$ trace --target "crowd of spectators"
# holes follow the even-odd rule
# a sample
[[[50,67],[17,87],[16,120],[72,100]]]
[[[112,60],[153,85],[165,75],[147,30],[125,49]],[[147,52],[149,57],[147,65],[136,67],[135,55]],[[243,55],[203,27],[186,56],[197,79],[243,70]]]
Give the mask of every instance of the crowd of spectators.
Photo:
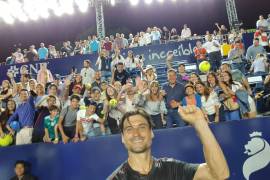
[[[211,64],[211,71],[206,74],[205,81],[196,72],[188,73],[184,64],[179,64],[176,70],[172,68],[173,54],[169,54],[166,61],[168,83],[161,85],[158,81],[158,77],[152,65],[144,65],[142,59],[137,58],[130,49],[126,58],[120,53],[123,48],[139,46],[140,41],[136,42],[135,38],[139,39],[147,33],[151,40],[151,44],[156,44],[170,39],[172,35],[169,31],[165,34],[166,28],[161,32],[156,28],[150,29],[136,37],[125,40],[123,35],[117,34],[113,42],[112,38],[106,38],[103,44],[94,36],[83,44],[89,43],[90,52],[100,53],[95,65],[89,60],[84,60],[82,69],[77,72],[73,70],[63,81],[58,77],[54,77],[45,64],[40,69],[35,80],[26,72],[21,74],[20,81],[16,82],[12,73],[7,74],[8,78],[2,82],[0,94],[1,105],[0,128],[0,138],[4,138],[8,133],[14,137],[16,145],[27,144],[34,142],[58,143],[63,140],[63,143],[84,141],[95,136],[103,136],[119,133],[119,122],[124,113],[139,107],[143,108],[151,115],[155,129],[187,126],[177,112],[179,106],[193,105],[203,110],[208,123],[218,123],[222,121],[239,120],[243,118],[253,118],[257,116],[254,94],[245,75],[248,71],[265,76],[263,95],[270,93],[270,84],[269,65],[267,60],[266,51],[269,51],[269,42],[264,41],[265,28],[260,17],[253,44],[245,50],[240,34],[232,30],[230,35],[224,25],[220,27],[217,23],[218,32],[213,34],[206,32],[205,41],[198,40],[194,49],[194,55],[199,65],[202,60],[208,60]],[[31,46],[31,55],[24,56],[19,51],[14,55],[16,62],[23,62],[27,56],[42,60],[50,57],[50,52],[42,42],[40,49],[36,52],[35,47]],[[76,42],[75,48],[70,47],[70,42],[64,42],[60,52],[63,57],[75,54],[82,54],[85,50],[80,48],[81,42]],[[191,36],[190,29],[185,25],[180,38],[187,38]],[[252,63],[250,69],[243,68],[246,60]],[[15,122],[19,125],[18,130],[11,127]],[[269,98],[263,106],[270,107]],[[114,55],[109,53],[114,49]],[[19,56],[21,61],[16,61]],[[94,65],[99,70],[94,70]]]

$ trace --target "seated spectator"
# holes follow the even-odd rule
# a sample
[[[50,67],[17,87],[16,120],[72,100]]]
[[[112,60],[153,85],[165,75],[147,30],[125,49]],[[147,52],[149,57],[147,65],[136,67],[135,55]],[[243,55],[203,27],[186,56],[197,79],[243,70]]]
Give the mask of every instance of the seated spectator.
[[[112,56],[112,67],[116,67],[116,65],[120,62],[124,64],[125,63],[125,59],[124,58],[121,54],[121,53],[120,49],[114,49],[114,53],[115,52]]]
[[[246,57],[246,59],[252,61],[256,58],[257,54],[265,54],[266,52],[264,48],[259,43],[259,39],[257,38],[256,37],[253,41],[253,45],[249,46],[247,50]]]
[[[186,39],[191,37],[192,35],[190,28],[187,27],[187,24],[184,24],[183,28],[181,32],[181,39]]]
[[[57,106],[53,105],[51,106],[50,106],[48,110],[49,110],[50,115],[46,116],[44,119],[44,130],[45,134],[43,138],[43,140],[45,143],[49,143],[54,142],[52,143],[57,144],[59,141],[60,137],[58,131],[59,112],[59,110]]]
[[[99,117],[96,113],[97,104],[95,101],[91,101],[90,99],[86,105],[86,109],[84,110],[79,110],[77,114],[77,118],[76,131],[75,137],[74,139],[76,143],[79,140],[84,141],[88,138],[92,138],[90,137],[105,135],[105,131],[104,120]]]
[[[259,40],[259,44],[264,47],[264,50],[265,48],[266,52],[270,52],[269,43],[268,34],[264,31],[262,27],[257,30],[256,31],[254,34],[254,38],[258,38]]]
[[[79,109],[79,107],[80,97],[76,95],[72,95],[70,98],[70,105],[65,108],[63,108],[60,114],[58,126],[61,134],[64,144],[69,143],[67,142],[71,139],[74,139],[76,131],[76,123],[77,113]]]
[[[132,79],[134,79],[138,76],[140,76],[139,74],[139,70],[138,66],[142,66],[143,62],[142,59],[140,59],[134,56],[134,54],[130,49],[128,52],[128,55],[126,59],[125,60],[125,64],[124,64],[127,71]]]
[[[89,84],[91,84],[94,80],[95,72],[93,68],[91,68],[90,64],[91,66],[90,60],[84,60],[83,64],[83,68],[81,70],[80,74],[82,78],[82,81],[84,85]]]
[[[157,76],[155,72],[155,68],[151,65],[147,65],[145,69],[143,69],[139,66],[137,67],[139,67],[141,71],[143,76],[142,79],[144,79],[149,82],[153,81],[157,79]]]
[[[46,60],[48,57],[48,49],[46,48],[44,43],[40,43],[40,48],[38,50],[38,54],[39,60]]]
[[[189,84],[185,85],[185,96],[181,101],[182,106],[186,106],[193,105],[198,106],[196,107],[201,108],[202,105],[201,100],[201,96],[196,93],[193,85],[192,84]]]
[[[50,70],[48,69],[47,68],[47,64],[45,63],[41,63],[40,65],[40,69],[37,74],[37,82],[40,83],[44,85],[44,87],[48,87],[46,86],[54,81],[54,79]]]
[[[219,109],[221,105],[219,101],[218,96],[215,91],[210,91],[210,90],[204,83],[200,82],[199,82],[197,83],[196,84],[196,90],[198,94],[200,94],[201,97],[202,109],[207,118],[208,122],[219,122]]]
[[[135,35],[132,42],[131,43],[129,47],[130,48],[139,47],[140,45],[139,40],[140,40],[138,35]]]
[[[155,45],[160,44],[161,36],[160,32],[157,27],[154,27],[151,32],[151,34],[152,44]]]
[[[15,131],[14,130],[10,128],[9,124],[14,121],[19,121],[20,125],[20,131],[16,133],[16,145],[27,144],[31,144],[32,142],[32,137],[33,129],[35,114],[35,109],[33,93],[31,90],[31,94],[29,97],[29,93],[26,89],[22,89],[20,92],[20,99],[22,103],[16,110],[9,119],[7,123],[7,128],[12,135],[15,135]]]
[[[112,77],[113,81],[111,82],[120,81],[122,85],[126,84],[127,82],[130,78],[130,77],[128,73],[124,68],[124,64],[121,62],[119,62],[116,67],[116,68],[113,73]]]
[[[16,104],[14,100],[10,99],[7,102],[7,104],[6,108],[2,113],[1,111],[0,118],[0,138],[4,136],[4,135],[9,133],[9,132],[6,126],[8,121],[8,120],[13,113],[15,112],[16,108]]]
[[[268,23],[266,19],[264,19],[263,15],[260,15],[259,18],[259,20],[257,20],[256,25],[257,29],[263,28],[265,30],[269,29],[268,28]]]
[[[257,54],[256,58],[252,63],[250,70],[251,73],[253,70],[254,75],[265,75],[268,69],[267,56],[266,58],[265,54]]]
[[[209,72],[207,75],[207,79],[206,84],[207,82],[207,87],[208,87],[210,92],[213,91],[214,91],[218,94],[220,90],[221,90],[219,86],[219,82],[217,77],[215,73],[213,72]]]
[[[74,94],[74,90],[73,92],[75,86],[78,88],[80,88],[80,90],[79,94],[76,95],[83,95],[85,90],[85,85],[83,83],[82,76],[80,74],[76,74],[74,79],[71,79],[71,83],[68,88],[69,88],[69,96],[73,94]]]
[[[16,160],[15,166],[15,170],[14,168],[15,174],[16,175],[9,180],[36,180],[38,179],[33,176],[28,172],[27,171],[27,166],[25,161],[19,160],[17,162]]]
[[[127,39],[126,39],[124,34],[122,32],[121,36],[123,43],[123,45],[124,49],[129,47],[129,44]]]

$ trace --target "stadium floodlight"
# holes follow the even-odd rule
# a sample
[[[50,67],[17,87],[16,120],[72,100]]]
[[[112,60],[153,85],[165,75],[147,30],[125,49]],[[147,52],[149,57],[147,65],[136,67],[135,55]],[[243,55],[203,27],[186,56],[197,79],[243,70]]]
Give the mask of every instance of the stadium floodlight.
[[[131,5],[134,6],[138,5],[139,1],[140,0],[129,0]]]
[[[38,13],[36,6],[39,5],[35,3],[34,4],[32,0],[24,0],[23,3],[23,9],[25,13],[28,17],[30,19],[35,21],[39,19],[39,11]]]
[[[152,0],[145,0],[144,2],[149,5],[154,1]]]
[[[75,0],[75,4],[76,4],[80,12],[84,13],[87,12],[89,5],[89,0]]]
[[[63,13],[71,15],[74,13],[74,1],[72,0],[59,0],[59,2],[60,6],[63,11]]]
[[[114,6],[115,6],[115,2],[116,4],[115,0],[111,0],[111,5]]]
[[[163,0],[158,0],[159,3],[163,3],[165,1]]]
[[[10,25],[14,23],[15,20],[14,19],[10,13],[9,6],[10,5],[6,2],[2,1],[0,1],[0,18],[2,18],[2,19],[5,23],[10,24]]]

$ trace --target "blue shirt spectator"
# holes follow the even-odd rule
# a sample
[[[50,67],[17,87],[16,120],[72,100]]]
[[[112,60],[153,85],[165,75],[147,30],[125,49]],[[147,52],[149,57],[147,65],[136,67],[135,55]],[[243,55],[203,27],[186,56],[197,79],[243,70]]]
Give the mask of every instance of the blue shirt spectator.
[[[93,38],[91,42],[90,41],[90,46],[92,53],[96,53],[99,52],[100,48],[100,44],[98,40],[97,40],[95,36],[93,36]]]
[[[40,60],[44,60],[48,58],[48,50],[45,46],[43,42],[42,44],[41,42],[40,47],[38,50],[39,61]]]

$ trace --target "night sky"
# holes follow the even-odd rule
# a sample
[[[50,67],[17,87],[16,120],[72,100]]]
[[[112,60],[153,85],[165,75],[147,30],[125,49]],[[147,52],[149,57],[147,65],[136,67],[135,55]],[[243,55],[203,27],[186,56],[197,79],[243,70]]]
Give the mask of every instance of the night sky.
[[[173,3],[169,0],[164,0],[163,4],[156,3],[149,6],[143,3],[136,7],[132,7],[127,3],[119,4],[114,7],[105,7],[105,26],[111,30],[114,30],[120,27],[125,27],[133,33],[146,29],[147,26],[157,26],[161,27],[164,25],[168,26],[169,28],[176,27],[179,32],[184,23],[187,23],[190,27],[193,33],[202,34],[207,30],[212,30],[215,28],[214,23],[217,22],[224,24],[228,27],[228,23],[225,4],[225,0],[177,0],[177,3]],[[7,25],[0,21],[0,59],[3,60],[14,50],[14,44],[22,44],[21,48],[27,48],[29,45],[34,44],[38,47],[40,42],[45,42],[45,44],[54,44],[67,40],[74,40],[78,34],[85,32],[89,28],[95,28],[95,10],[91,8],[84,14],[75,11],[75,15],[65,15],[61,17],[55,17],[53,14],[48,20],[39,20],[36,22],[31,21],[27,23],[23,23],[17,22],[13,25]],[[260,14],[266,15],[270,13],[270,0],[236,0],[239,19],[243,21],[245,28],[254,28],[257,19]]]

